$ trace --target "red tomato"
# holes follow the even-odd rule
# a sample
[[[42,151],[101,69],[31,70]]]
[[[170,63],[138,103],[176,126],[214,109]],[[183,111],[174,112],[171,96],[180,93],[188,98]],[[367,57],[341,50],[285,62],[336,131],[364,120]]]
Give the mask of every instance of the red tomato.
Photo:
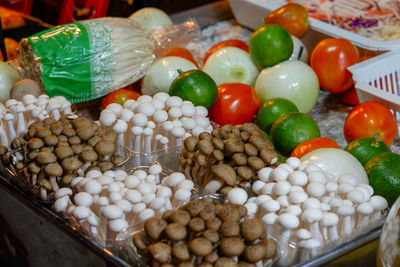
[[[184,48],[178,47],[173,47],[164,53],[164,56],[176,56],[184,58],[190,61],[196,65],[198,67],[199,67],[196,61],[193,57],[192,53],[188,50]]]
[[[344,137],[349,144],[353,140],[363,137],[378,137],[383,140],[389,147],[398,133],[398,126],[395,118],[389,109],[379,103],[371,101],[367,101],[355,106],[347,116],[344,125]]]
[[[300,158],[306,154],[317,149],[322,148],[335,148],[340,149],[340,146],[338,145],[336,141],[331,138],[327,137],[317,137],[319,138],[314,138],[303,142],[301,143],[292,151],[291,156],[294,157]]]
[[[247,52],[249,52],[249,48],[247,44],[243,41],[235,39],[232,39],[224,41],[216,44],[207,51],[204,58],[203,63],[205,63],[209,56],[215,52],[217,50],[224,47],[236,47],[241,49]]]
[[[356,91],[355,87],[352,87],[341,96],[341,101],[345,104],[354,106],[359,104],[358,96]]]
[[[347,90],[353,86],[353,81],[351,73],[346,68],[358,62],[359,62],[359,54],[357,49],[349,40],[338,38],[340,39],[329,38],[318,43],[311,53],[310,64],[317,75],[321,86],[324,90],[334,93],[340,93]]]
[[[239,83],[226,83],[218,86],[218,97],[216,102],[209,110],[209,115],[211,119],[222,126],[228,124],[235,125],[253,121],[253,117],[261,106],[261,103],[254,89],[250,85]]]
[[[301,39],[301,38],[305,36],[309,29],[308,15],[306,9],[302,5],[294,3],[289,3],[274,11],[269,14],[265,19],[265,24],[277,24],[281,26],[287,30],[290,34],[295,36]]]
[[[102,108],[105,109],[109,104],[113,103],[117,103],[123,105],[123,104],[126,100],[131,99],[136,100],[140,95],[138,92],[127,89],[121,88],[123,89],[119,89],[112,92],[103,98],[102,103]]]

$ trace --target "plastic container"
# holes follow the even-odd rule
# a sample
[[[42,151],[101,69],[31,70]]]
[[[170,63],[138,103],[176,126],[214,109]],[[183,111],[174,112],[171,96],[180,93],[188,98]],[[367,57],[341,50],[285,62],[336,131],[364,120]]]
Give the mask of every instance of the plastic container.
[[[362,62],[361,62],[350,67],[348,69],[353,75],[353,79],[355,83],[355,86],[360,103],[367,101],[375,101],[384,105],[392,111],[395,116],[399,124],[400,120],[400,51],[391,51]]]
[[[314,46],[308,46],[315,44],[320,40],[328,37],[343,38],[347,39],[357,46],[364,49],[374,51],[386,51],[398,49],[400,48],[400,40],[386,41],[379,41],[364,37],[354,32],[348,31],[320,20],[309,18],[309,21],[311,30],[303,40],[308,48]],[[229,0],[233,13],[238,22],[250,28],[255,29],[261,26],[264,17],[272,11],[288,3],[284,0]],[[349,8],[348,12],[352,12],[350,2],[348,0],[344,1],[335,1],[338,2],[342,2]],[[295,1],[301,4],[302,1]]]

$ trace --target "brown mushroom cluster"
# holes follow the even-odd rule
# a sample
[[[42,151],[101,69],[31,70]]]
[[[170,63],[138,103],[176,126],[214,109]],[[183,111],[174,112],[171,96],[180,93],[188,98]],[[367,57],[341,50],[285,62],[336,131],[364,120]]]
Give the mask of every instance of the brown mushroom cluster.
[[[5,148],[1,148],[3,163],[11,163],[17,171],[21,172],[24,176],[29,178],[29,185],[34,188],[39,187],[41,198],[45,200],[49,198],[49,192],[58,191],[59,185],[68,186],[73,178],[84,175],[88,170],[95,169],[104,172],[123,162],[124,158],[116,153],[116,133],[108,131],[101,133],[102,132],[97,124],[83,117],[79,117],[72,119],[66,116],[57,121],[52,118],[48,118],[42,121],[32,123],[23,138],[17,138],[12,142],[11,147],[15,156],[13,160],[10,160],[10,155]]]
[[[134,235],[133,242],[138,252],[145,258],[164,267],[175,266],[199,266],[203,267],[214,266],[227,266],[231,267],[240,266],[254,266],[258,262],[273,258],[276,252],[276,244],[274,240],[266,238],[262,222],[257,218],[246,218],[247,210],[243,205],[228,205],[216,204],[208,200],[192,200],[177,210],[164,212],[162,218],[152,218],[146,221],[143,230]]]
[[[247,124],[233,126],[227,125],[213,130],[210,134],[206,132],[200,134],[198,139],[193,136],[189,137],[184,140],[184,148],[179,159],[180,169],[187,177],[191,177],[196,184],[204,187],[211,181],[216,180],[220,181],[221,185],[217,192],[226,194],[234,187],[247,188],[257,177],[257,171],[264,167],[273,165],[277,163],[278,157],[277,153],[274,151],[272,143],[264,137],[257,125],[253,123],[245,123]],[[212,194],[216,192],[207,192]]]

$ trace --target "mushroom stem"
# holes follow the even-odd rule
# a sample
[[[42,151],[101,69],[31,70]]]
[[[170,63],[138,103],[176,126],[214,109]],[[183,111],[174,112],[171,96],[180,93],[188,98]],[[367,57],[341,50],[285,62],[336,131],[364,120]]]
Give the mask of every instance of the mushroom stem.
[[[40,195],[42,199],[43,200],[47,200],[47,191],[45,187],[41,186],[40,189]]]
[[[341,230],[342,235],[351,235],[352,233],[352,226],[351,215],[346,215],[348,216],[343,216],[342,223],[342,232]]]
[[[34,185],[36,185],[37,181],[37,174],[33,173],[35,174],[32,174],[31,180],[31,184]]]
[[[8,147],[9,147],[9,144],[7,135],[5,131],[3,122],[0,118],[0,141],[3,146]]]
[[[22,107],[24,109],[16,109],[17,119],[17,137],[22,137],[25,133],[27,130],[26,128],[24,115],[23,113],[25,109],[26,108]]]
[[[153,130],[150,128],[148,127],[143,130],[144,137],[145,135],[144,146],[144,153],[147,154],[151,153],[151,142],[153,134]]]
[[[12,114],[6,114],[5,118],[4,118],[6,121],[8,129],[8,133],[9,139],[10,141],[14,140],[17,136],[15,131],[13,122],[14,116],[12,116]],[[8,116],[6,115],[11,115],[11,116],[6,117]]]
[[[56,192],[60,189],[59,188],[57,181],[57,177],[53,176],[52,177],[51,175],[50,180],[52,187],[53,191]]]
[[[220,181],[220,180],[214,179],[216,180],[211,180],[210,182],[206,184],[204,188],[204,192],[207,194],[214,194],[223,186],[223,182]]]
[[[133,126],[135,127],[131,128],[131,131],[134,136],[133,150],[138,153],[140,153],[141,147],[141,135],[143,132],[143,128],[142,128],[138,126]]]
[[[310,231],[313,238],[317,240],[321,243],[322,243],[323,239],[323,237],[319,228],[318,220],[314,222],[310,223]]]

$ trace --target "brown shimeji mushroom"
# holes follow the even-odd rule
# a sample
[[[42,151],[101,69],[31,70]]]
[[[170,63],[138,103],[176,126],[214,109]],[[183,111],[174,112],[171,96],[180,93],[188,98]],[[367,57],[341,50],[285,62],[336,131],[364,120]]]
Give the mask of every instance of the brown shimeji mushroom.
[[[38,138],[34,137],[36,138],[31,138],[28,142],[28,148],[31,150],[36,150],[42,148],[44,145],[43,141],[41,140],[43,139]]]
[[[36,184],[37,180],[37,176],[41,170],[41,169],[35,162],[31,162],[28,166],[28,170],[29,170],[31,174],[32,172],[31,180],[31,184],[34,185]]]
[[[73,156],[73,151],[71,147],[62,145],[63,146],[58,146],[54,151],[59,159],[64,159]]]
[[[57,178],[61,176],[63,174],[63,170],[61,166],[56,162],[48,164],[45,167],[45,173],[49,176],[53,191],[57,192],[59,189],[58,183],[57,182]]]
[[[85,162],[81,169],[84,171],[92,164],[92,162],[96,161],[98,157],[98,155],[95,151],[91,150],[84,150],[80,155],[80,156]]]
[[[166,263],[170,261],[171,261],[171,248],[169,245],[162,242],[157,242],[157,243],[150,245],[148,248],[149,253],[152,255],[153,259],[160,263]]]
[[[61,164],[64,170],[68,172],[68,173],[72,173],[76,171],[82,167],[83,163],[76,158],[74,157],[69,157],[62,160]]]
[[[51,152],[45,152],[41,151],[43,152],[39,152],[35,157],[36,162],[42,165],[44,165],[55,162],[57,161],[57,157]]]
[[[109,141],[101,140],[103,141],[98,142],[95,147],[96,152],[102,156],[103,157],[102,160],[105,161],[109,161],[111,154],[113,154],[115,150],[115,145],[113,142]]]
[[[82,140],[85,141],[89,140],[90,138],[94,136],[95,132],[91,126],[87,125],[81,125],[76,131],[77,136]]]
[[[216,193],[223,185],[224,184],[226,184],[230,186],[234,185],[236,181],[237,175],[234,169],[229,165],[222,163],[223,164],[214,165],[211,167],[211,171],[215,176],[218,179],[215,179],[209,182],[204,188],[205,192],[212,194]]]

